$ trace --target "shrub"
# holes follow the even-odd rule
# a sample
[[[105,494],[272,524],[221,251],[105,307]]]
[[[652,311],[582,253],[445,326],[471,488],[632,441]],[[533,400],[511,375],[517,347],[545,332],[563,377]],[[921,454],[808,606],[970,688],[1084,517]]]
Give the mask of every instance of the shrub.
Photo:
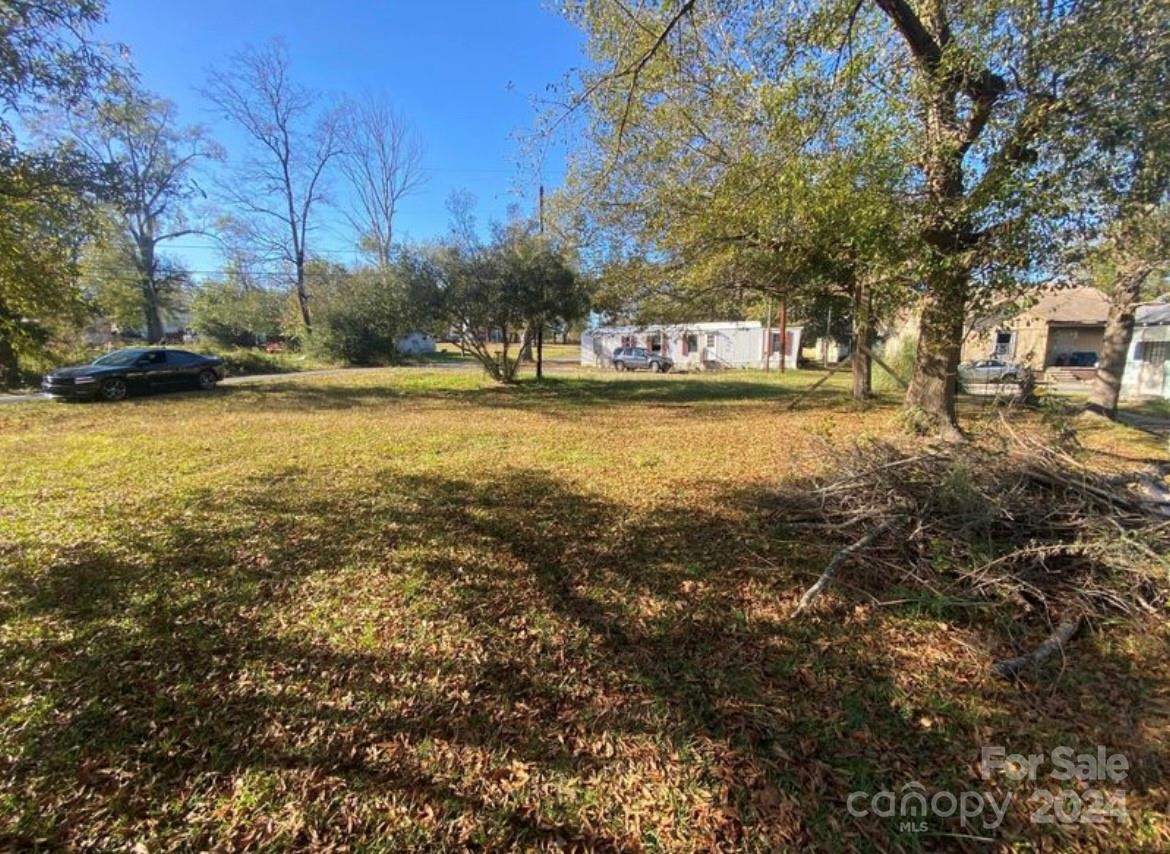
[[[288,297],[284,292],[244,286],[231,281],[207,283],[201,287],[191,301],[192,328],[221,346],[252,346],[279,334],[282,308]]]
[[[349,364],[386,364],[398,358],[394,342],[409,329],[403,290],[394,271],[385,272],[370,270],[350,271],[337,266],[315,265],[312,281],[313,332],[306,339],[306,347],[313,356],[342,361]]]

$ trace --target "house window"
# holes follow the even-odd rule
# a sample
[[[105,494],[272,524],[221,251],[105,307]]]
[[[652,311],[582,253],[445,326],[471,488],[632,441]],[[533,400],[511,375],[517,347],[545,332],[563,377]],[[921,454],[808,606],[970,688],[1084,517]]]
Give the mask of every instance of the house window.
[[[715,348],[716,344],[716,337],[715,333],[707,333],[705,337],[706,341],[705,346],[708,348]]]
[[[636,341],[635,336],[629,335],[623,335],[621,339],[621,346],[624,348],[634,347],[636,345]]]
[[[692,333],[684,336],[684,354],[688,354],[693,352],[697,352],[699,348],[697,334]]]
[[[996,332],[993,355],[998,356],[1007,356],[1011,355],[1014,338],[1014,332],[1001,330]]]
[[[660,335],[649,336],[649,349],[653,352],[661,352],[662,346],[662,340]]]

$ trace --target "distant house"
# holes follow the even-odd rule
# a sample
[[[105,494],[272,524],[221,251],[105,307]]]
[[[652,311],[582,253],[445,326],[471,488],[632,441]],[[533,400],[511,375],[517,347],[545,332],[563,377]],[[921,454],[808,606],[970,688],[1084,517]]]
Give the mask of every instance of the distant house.
[[[782,343],[779,329],[773,326],[769,337],[761,323],[754,321],[719,321],[689,324],[657,324],[634,326],[601,326],[586,330],[581,337],[581,365],[609,367],[615,349],[621,347],[642,347],[670,358],[678,370],[705,370],[727,368],[763,368],[767,362],[774,368],[780,365]],[[790,326],[786,328],[787,341],[783,343],[786,365],[795,368],[800,351],[802,327]]]
[[[1170,303],[1157,303],[1138,306],[1135,315],[1135,326],[1122,383],[1122,395],[1128,397],[1139,397],[1154,396],[1170,400]]]
[[[1094,287],[1045,288],[1031,307],[1012,315],[977,319],[963,344],[962,357],[964,361],[992,358],[998,358],[1026,365],[1039,372],[1051,368],[1061,368],[1086,373],[1095,367],[1101,350],[1109,306],[1108,298]]]

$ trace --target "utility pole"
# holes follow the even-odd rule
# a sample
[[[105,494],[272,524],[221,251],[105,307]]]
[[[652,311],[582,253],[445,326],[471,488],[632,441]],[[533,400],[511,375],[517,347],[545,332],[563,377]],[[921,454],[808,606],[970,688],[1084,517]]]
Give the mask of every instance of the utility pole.
[[[824,366],[828,367],[828,354],[829,338],[832,321],[832,306],[830,303],[828,310],[824,335],[822,345],[822,362]]]
[[[537,349],[536,376],[537,380],[543,379],[543,348],[544,316],[544,301],[545,297],[544,290],[545,286],[542,279],[541,284],[541,302],[537,335]],[[542,237],[544,234],[544,188],[542,183],[539,187],[539,231]]]

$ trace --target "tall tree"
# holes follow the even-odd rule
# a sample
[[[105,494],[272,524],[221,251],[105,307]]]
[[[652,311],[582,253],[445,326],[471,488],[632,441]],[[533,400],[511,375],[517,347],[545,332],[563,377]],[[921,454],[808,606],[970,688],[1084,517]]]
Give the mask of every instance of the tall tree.
[[[1147,285],[1157,282],[1170,267],[1170,6],[1157,0],[1102,0],[1078,61],[1083,70],[1068,94],[1087,107],[1061,116],[1058,149],[1063,158],[1063,176],[1069,191],[1071,215],[1088,252],[1074,261],[1110,296],[1111,305],[1089,407],[1107,416],[1116,413],[1128,351],[1133,336],[1136,307]]]
[[[284,44],[275,41],[262,48],[248,48],[237,54],[225,70],[212,71],[205,94],[223,116],[240,127],[251,141],[251,150],[237,165],[225,193],[242,216],[242,225],[251,241],[268,256],[289,265],[305,331],[312,333],[310,294],[306,279],[309,240],[324,193],[327,168],[341,152],[337,109],[320,109],[316,95],[292,80],[290,59]]]
[[[18,356],[41,338],[46,320],[77,313],[80,305],[77,260],[87,233],[88,197],[101,187],[101,172],[76,152],[60,146],[29,151],[18,134],[19,127],[49,105],[74,105],[106,81],[112,65],[90,39],[92,29],[103,18],[104,4],[90,0],[16,0],[0,4],[0,387],[18,381]]]
[[[640,160],[664,171],[658,196],[672,202],[658,211],[647,205],[634,213],[651,226],[676,212],[706,206],[714,217],[755,199],[765,214],[773,203],[783,210],[783,193],[705,199],[703,194],[749,153],[767,155],[767,174],[782,174],[784,161],[837,155],[861,164],[873,152],[892,155],[891,221],[908,248],[899,277],[920,288],[921,338],[907,405],[928,425],[948,437],[959,437],[955,410],[956,376],[965,313],[989,291],[1036,275],[1038,248],[1056,206],[1048,147],[1055,117],[1085,107],[1066,95],[1083,69],[1077,62],[1097,16],[1125,16],[1096,0],[1007,0],[986,5],[940,0],[819,0],[797,4],[624,3],[619,0],[591,0],[567,6],[569,16],[585,30],[594,64],[574,86],[568,110],[587,109],[586,137],[595,151],[591,189],[618,210],[627,204],[629,182],[627,164]],[[696,191],[671,200],[680,173]],[[800,239],[784,249],[799,252]]]
[[[571,320],[587,312],[587,295],[582,281],[560,252],[528,223],[520,222],[494,227],[492,241],[483,245],[476,236],[468,196],[456,196],[450,203],[453,219],[450,239],[432,249],[427,258],[404,262],[402,267],[416,272],[403,275],[415,303],[426,304],[429,315],[459,332],[462,348],[476,358],[491,377],[501,382],[514,382],[521,362],[540,323],[559,318]],[[519,339],[518,347],[512,347],[514,337]]]
[[[157,342],[163,338],[163,310],[169,298],[185,279],[185,273],[162,253],[167,242],[204,231],[192,221],[191,201],[206,196],[194,177],[200,161],[220,158],[220,151],[201,126],[180,126],[174,104],[122,83],[106,94],[99,102],[72,113],[68,121],[74,141],[93,158],[107,165],[114,179],[109,205],[126,239],[119,239],[114,248],[134,272],[148,341]]]
[[[1161,205],[1134,206],[1115,223],[1093,249],[1090,260],[1091,278],[1109,295],[1110,307],[1089,402],[1090,410],[1112,417],[1116,414],[1128,355],[1135,328],[1136,311],[1144,293],[1154,294],[1154,289],[1165,287],[1164,278],[1170,270],[1170,207],[1164,201]]]
[[[402,200],[420,189],[424,181],[422,144],[405,119],[384,101],[369,96],[362,100],[348,102],[344,105],[340,125],[342,148],[339,166],[349,186],[351,202],[347,215],[359,238],[359,245],[371,253],[380,269],[388,269],[391,262],[395,220]]]
[[[81,321],[84,307],[79,282],[79,258],[90,232],[91,206],[81,190],[93,180],[87,165],[81,164],[74,171],[55,158],[51,166],[29,167],[27,158],[20,158],[21,165],[7,164],[0,172],[0,388],[19,383],[19,357],[36,350],[44,343],[51,321]]]
[[[802,70],[770,67],[773,58],[755,54],[758,46],[728,37],[721,9],[680,4],[660,15],[648,9],[630,10],[615,3],[586,4],[580,20],[594,35],[609,72],[587,79],[583,104],[589,105],[588,146],[574,155],[569,181],[554,208],[565,221],[555,230],[588,234],[601,248],[605,270],[630,270],[657,291],[667,281],[671,295],[699,307],[781,299],[794,306],[830,293],[842,294],[861,308],[850,315],[868,329],[872,299],[890,290],[904,296],[908,277],[899,269],[913,243],[904,212],[911,191],[902,136],[866,116],[850,117],[839,106],[849,92],[859,90],[855,68],[835,88],[816,66]],[[858,350],[856,397],[868,397],[868,355]],[[731,31],[750,30],[749,12],[740,11]],[[612,49],[624,51],[624,58],[608,65]],[[657,270],[645,276],[639,256]],[[867,329],[858,329],[856,339],[869,340]],[[829,119],[826,109],[835,104],[840,112]],[[877,309],[892,301],[878,298]]]

